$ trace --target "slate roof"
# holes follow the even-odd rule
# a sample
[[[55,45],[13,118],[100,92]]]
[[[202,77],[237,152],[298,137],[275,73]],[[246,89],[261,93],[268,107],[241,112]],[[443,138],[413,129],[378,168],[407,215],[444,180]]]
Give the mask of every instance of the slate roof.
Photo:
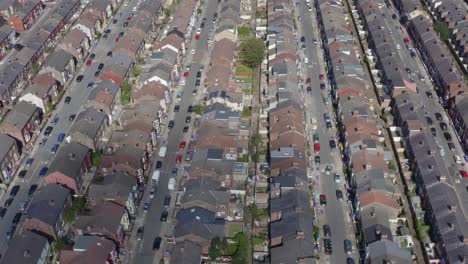
[[[55,227],[60,220],[60,216],[63,212],[64,205],[66,201],[70,198],[71,194],[69,189],[57,184],[49,184],[42,187],[37,191],[33,197],[27,210],[25,216],[26,219],[37,219],[51,226]]]
[[[6,134],[0,133],[0,162],[2,162],[3,161],[13,145],[17,143],[16,142],[15,139]]]
[[[93,108],[88,108],[78,114],[73,125],[70,130],[70,134],[76,132],[82,133],[82,134],[87,136],[92,139],[94,139],[102,125],[106,120],[107,122],[107,117],[105,113],[99,111]]]
[[[6,114],[2,122],[4,124],[9,124],[21,130],[24,128],[37,109],[38,108],[34,105],[30,103],[23,101],[21,101],[15,105],[11,111]]]
[[[137,181],[135,177],[121,172],[114,172],[105,176],[101,182],[90,185],[88,193],[88,197],[92,199],[97,199],[109,197],[117,197],[128,198],[129,194],[134,191]]]
[[[1,260],[0,263],[5,264],[15,263],[28,264],[34,264],[39,263],[43,260],[41,255],[45,249],[45,248],[49,246],[49,243],[45,237],[30,231],[25,230],[21,233],[13,237],[13,238],[9,244],[9,246]]]
[[[54,159],[51,163],[49,167],[48,174],[50,174],[57,171],[73,179],[80,177],[82,167],[87,156],[90,151],[91,150],[87,147],[75,142],[71,142],[71,143],[63,145],[59,150]]]
[[[201,262],[201,247],[197,244],[188,240],[185,240],[185,241],[178,243],[172,248],[170,264],[200,264]]]
[[[371,263],[386,263],[390,262],[394,264],[408,264],[412,263],[411,255],[408,250],[400,248],[397,244],[391,241],[387,240],[381,240],[368,245],[368,252]]]

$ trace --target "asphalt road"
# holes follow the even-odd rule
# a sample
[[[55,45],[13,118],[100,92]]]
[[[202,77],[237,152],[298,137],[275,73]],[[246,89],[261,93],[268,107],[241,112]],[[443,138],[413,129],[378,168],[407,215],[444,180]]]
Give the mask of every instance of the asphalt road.
[[[318,35],[318,23],[314,15],[315,7],[312,12],[308,11],[305,1],[297,1],[301,4],[296,9],[296,14],[301,17],[301,21],[298,21],[300,30],[298,36],[300,42],[301,35],[305,37],[306,48],[302,50],[309,61],[308,65],[303,63],[303,73],[306,72],[306,76],[303,76],[304,82],[307,78],[311,78],[312,93],[306,93],[307,84],[304,84],[304,94],[306,110],[309,118],[307,130],[309,140],[310,152],[314,153],[312,136],[315,132],[319,134],[320,151],[319,155],[321,159],[320,165],[314,169],[314,176],[319,169],[319,179],[318,194],[325,194],[327,197],[327,205],[323,207],[324,214],[320,214],[320,209],[316,210],[318,217],[318,221],[321,232],[321,237],[323,237],[323,225],[328,224],[331,228],[331,239],[333,243],[333,253],[330,255],[323,255],[323,242],[320,248],[322,255],[321,259],[329,263],[346,263],[346,258],[351,255],[346,254],[344,250],[344,239],[352,240],[354,245],[355,238],[349,216],[349,207],[346,201],[346,192],[344,188],[345,181],[343,176],[341,156],[338,149],[331,149],[328,141],[336,136],[335,123],[332,128],[327,130],[324,118],[324,113],[328,111],[333,118],[333,114],[330,97],[328,100],[329,104],[325,104],[323,98],[328,98],[330,87],[327,83],[327,89],[322,91],[319,84],[328,80],[321,81],[319,77],[320,73],[324,74],[325,79],[327,75],[324,68],[324,63],[319,55],[323,51],[321,47],[321,41]],[[344,195],[343,201],[336,199],[336,189],[342,190]],[[328,176],[324,171],[327,164],[333,165],[333,171]],[[334,179],[334,173],[341,174],[341,183],[336,183]],[[315,131],[309,122],[311,118],[316,120],[317,129]],[[356,255],[357,251],[355,246],[353,246],[353,255]],[[313,158],[316,154],[311,154]]]
[[[212,22],[212,18],[218,7],[216,0],[209,0],[205,5],[204,15],[199,18],[196,24],[199,26],[203,17],[207,18],[205,27],[201,32],[199,40],[192,39],[191,45],[188,49],[185,65],[191,64],[188,77],[184,78],[185,82],[185,86],[178,86],[175,90],[175,94],[183,90],[181,101],[174,100],[169,111],[169,120],[175,120],[175,126],[171,129],[166,129],[165,134],[160,140],[167,142],[160,145],[167,147],[166,157],[162,159],[158,157],[159,150],[154,152],[155,154],[154,159],[163,161],[161,178],[157,188],[157,192],[153,199],[149,198],[150,183],[144,196],[143,201],[151,201],[151,208],[145,213],[142,208],[139,208],[137,219],[134,226],[133,235],[130,239],[131,243],[128,247],[130,255],[130,259],[129,263],[157,263],[162,256],[163,249],[157,251],[153,250],[153,245],[154,239],[158,236],[163,237],[162,249],[165,243],[164,235],[170,235],[172,231],[171,217],[175,203],[176,193],[168,190],[168,182],[173,168],[177,167],[179,172],[178,179],[180,179],[181,172],[184,165],[185,156],[190,140],[191,130],[187,133],[183,133],[183,127],[187,125],[192,126],[195,116],[187,112],[188,107],[195,104],[197,96],[192,95],[192,91],[195,87],[197,72],[203,64],[206,70],[202,72],[202,81],[206,73],[210,52],[207,41],[208,37],[214,34],[208,30],[216,25]],[[141,242],[134,239],[135,232],[140,226],[144,226],[144,233]],[[170,208],[166,209],[163,205],[164,197],[169,194],[172,196]],[[166,210],[169,211],[169,217],[166,223],[162,223],[160,220],[161,213]],[[182,164],[176,164],[176,157],[178,154],[182,155]],[[186,147],[182,150],[179,147],[180,141],[187,141]],[[188,115],[192,116],[191,124],[186,124],[185,120]],[[180,106],[180,112],[173,112],[175,104]],[[195,54],[191,56],[190,52],[194,48]],[[198,94],[202,93],[198,90]]]
[[[55,116],[60,117],[58,121],[44,146],[38,145],[44,136],[42,132],[36,141],[33,149],[29,156],[23,159],[23,164],[18,171],[26,168],[28,171],[24,179],[15,178],[11,184],[9,190],[5,193],[1,199],[1,205],[4,205],[5,200],[9,198],[9,193],[13,185],[20,185],[20,190],[8,210],[6,214],[0,222],[0,254],[4,254],[7,248],[9,241],[5,235],[7,230],[10,226],[14,215],[19,211],[19,207],[21,202],[29,199],[28,194],[28,190],[33,183],[39,185],[46,184],[44,180],[38,176],[40,171],[43,166],[49,166],[54,157],[50,150],[57,141],[58,134],[62,132],[67,134],[73,123],[69,119],[70,115],[79,113],[91,90],[87,86],[90,81],[96,83],[98,78],[94,74],[100,62],[105,62],[107,52],[115,47],[116,44],[115,39],[121,31],[126,31],[122,25],[127,16],[132,12],[132,8],[137,4],[138,0],[132,0],[127,7],[121,7],[122,16],[116,24],[110,23],[109,28],[112,30],[107,39],[102,38],[91,48],[90,53],[95,53],[96,57],[90,67],[86,67],[84,62],[81,68],[77,68],[77,72],[74,76],[84,75],[83,80],[79,83],[74,79],[69,85],[61,101],[57,106],[54,112],[45,127],[50,125],[50,123]],[[35,160],[29,168],[24,167],[25,162],[29,157]],[[64,104],[64,98],[70,95],[72,99],[70,104]],[[120,17],[117,13],[116,17]],[[65,141],[61,144],[66,144]]]

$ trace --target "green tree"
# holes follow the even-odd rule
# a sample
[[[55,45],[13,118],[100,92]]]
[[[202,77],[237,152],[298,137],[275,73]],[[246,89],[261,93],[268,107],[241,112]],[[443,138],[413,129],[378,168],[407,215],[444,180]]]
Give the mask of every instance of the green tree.
[[[201,8],[197,8],[197,14],[201,15],[200,14],[202,13],[202,9]]]
[[[141,73],[141,68],[139,67],[134,67],[133,70],[133,76],[138,77]]]
[[[248,263],[248,256],[249,244],[249,240],[246,234],[242,233],[241,233],[236,236],[236,238],[238,246],[233,256],[231,263],[236,264],[243,264]]]
[[[242,63],[247,65],[253,68],[261,64],[262,61],[264,57],[265,45],[262,39],[252,38],[250,38],[246,40],[240,45],[240,54],[239,52],[240,58]]]
[[[32,65],[32,70],[33,74],[37,74],[40,70],[41,69],[41,65],[40,65],[36,63]]]
[[[211,260],[214,261],[222,255],[221,244],[219,237],[214,237],[211,241],[209,251],[209,253],[208,253]]]
[[[94,151],[92,154],[92,162],[93,166],[98,166],[101,162],[101,155],[100,151]]]
[[[449,29],[446,23],[442,21],[436,21],[434,24],[434,30],[438,32],[440,36],[440,37],[443,41],[447,41],[449,38],[450,32],[449,34]]]
[[[168,17],[171,15],[171,9],[169,8],[165,8],[164,11],[165,16]]]

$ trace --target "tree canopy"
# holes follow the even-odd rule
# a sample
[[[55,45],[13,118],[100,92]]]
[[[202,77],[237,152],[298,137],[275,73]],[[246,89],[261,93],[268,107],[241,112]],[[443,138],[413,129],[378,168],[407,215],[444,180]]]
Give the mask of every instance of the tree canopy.
[[[240,50],[239,54],[241,62],[253,68],[261,64],[262,61],[264,57],[265,45],[262,39],[252,38],[250,38],[242,42],[240,46]]]

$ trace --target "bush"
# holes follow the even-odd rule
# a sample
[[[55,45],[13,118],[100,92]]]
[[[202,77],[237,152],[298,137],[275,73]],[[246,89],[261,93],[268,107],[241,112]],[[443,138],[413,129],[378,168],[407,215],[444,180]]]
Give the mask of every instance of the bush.
[[[247,36],[249,35],[251,31],[250,27],[244,26],[242,26],[238,28],[238,35],[243,36]]]
[[[261,64],[262,61],[264,57],[265,47],[265,45],[262,39],[252,38],[250,38],[245,41],[241,43],[240,48],[239,56],[242,63],[249,66],[249,67],[253,68]]]
[[[446,23],[442,21],[436,21],[434,24],[434,30],[438,32],[440,37],[443,41],[447,41],[448,40],[450,35],[449,30],[449,29]]]

